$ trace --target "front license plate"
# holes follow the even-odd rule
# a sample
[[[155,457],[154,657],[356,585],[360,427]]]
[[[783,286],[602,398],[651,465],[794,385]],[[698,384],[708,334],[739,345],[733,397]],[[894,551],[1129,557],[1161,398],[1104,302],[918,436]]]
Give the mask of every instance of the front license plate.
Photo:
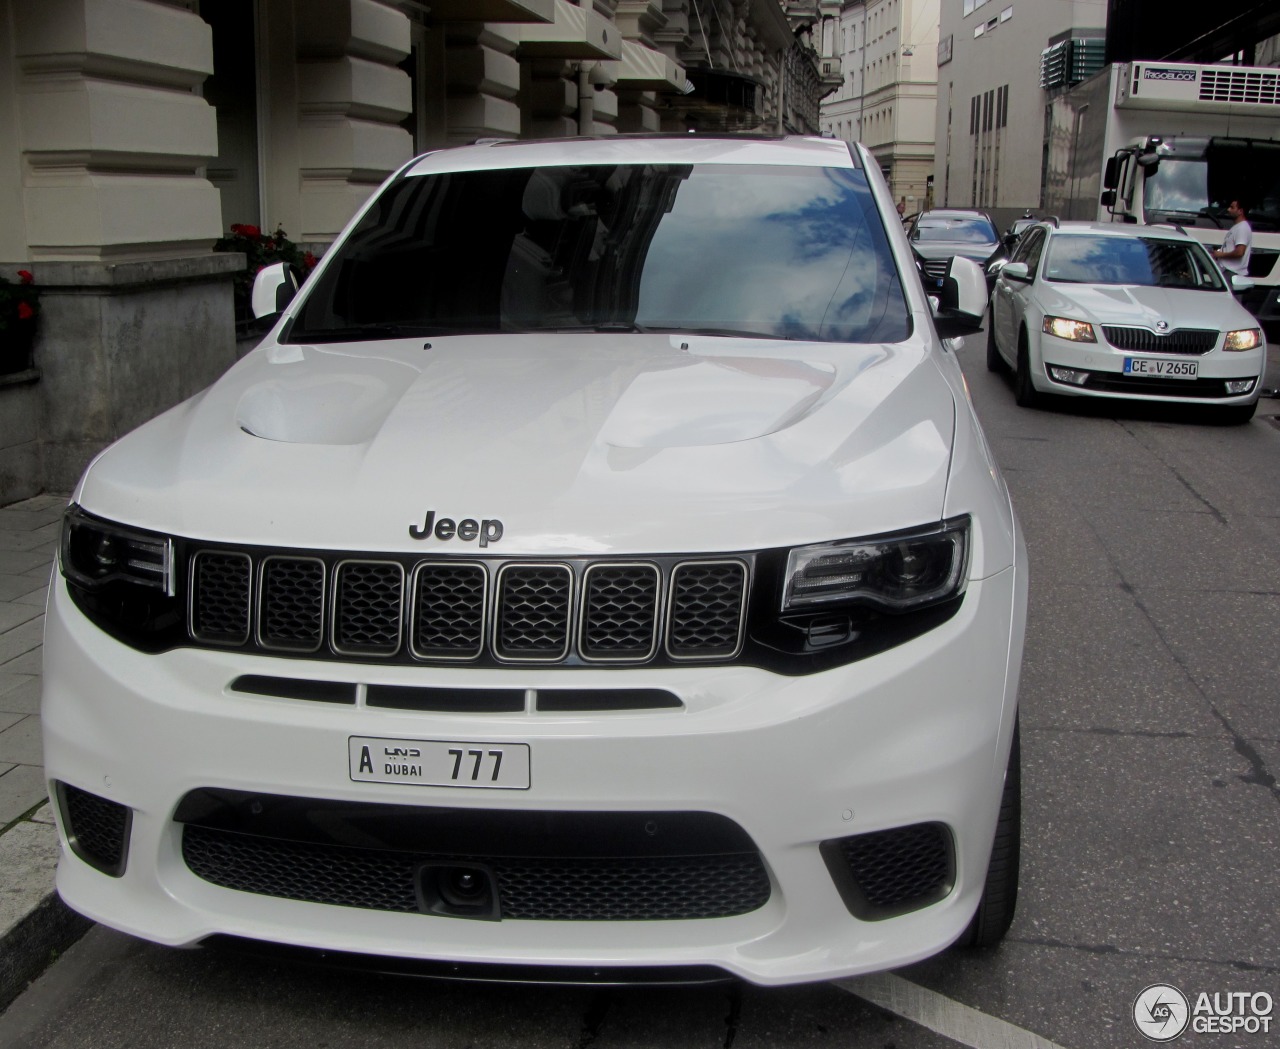
[[[530,749],[529,744],[356,737],[349,737],[349,774],[353,781],[420,785],[525,790],[530,788]]]
[[[1165,378],[1194,379],[1198,378],[1198,361],[1175,361],[1141,358],[1124,358],[1124,374],[1145,375]]]

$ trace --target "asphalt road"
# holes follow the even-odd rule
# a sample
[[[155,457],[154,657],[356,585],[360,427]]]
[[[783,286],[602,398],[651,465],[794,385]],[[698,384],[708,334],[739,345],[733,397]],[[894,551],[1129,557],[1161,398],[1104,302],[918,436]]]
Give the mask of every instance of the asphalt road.
[[[1023,884],[1018,916],[1004,946],[984,954],[949,953],[883,980],[766,991],[746,986],[669,990],[598,990],[457,985],[287,967],[204,952],[173,952],[95,928],[0,1017],[0,1047],[33,1049],[189,1047],[620,1047],[840,1047],[844,1049],[928,1049],[945,1046],[1105,1049],[1146,1045],[1131,1020],[1135,998],[1149,985],[1169,982],[1188,996],[1266,993],[1280,1003],[1280,788],[1280,421],[1280,400],[1262,402],[1256,420],[1244,427],[1205,426],[1184,413],[1059,405],[1046,412],[1016,409],[1007,379],[985,371],[981,336],[960,351],[973,397],[1028,534],[1032,567],[1031,614],[1021,696],[1024,764]],[[1280,1044],[1280,1034],[1191,1032],[1174,1044],[1225,1048]],[[1275,350],[1267,384],[1280,385]]]

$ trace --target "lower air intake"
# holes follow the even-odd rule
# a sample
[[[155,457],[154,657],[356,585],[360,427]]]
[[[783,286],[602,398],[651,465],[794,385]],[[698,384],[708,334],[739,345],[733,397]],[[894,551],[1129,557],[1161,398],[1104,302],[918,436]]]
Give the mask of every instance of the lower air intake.
[[[852,914],[864,920],[879,920],[897,916],[937,902],[949,894],[955,881],[954,853],[950,831],[942,823],[924,823],[893,829],[826,841],[821,846],[822,855],[846,905]]]
[[[71,849],[80,859],[104,873],[117,877],[124,873],[132,812],[128,807],[64,783],[58,783],[56,792]]]
[[[770,883],[758,853],[602,858],[567,857],[451,856],[281,840],[190,824],[183,829],[183,855],[188,867],[202,879],[230,889],[293,900],[375,910],[414,913],[421,912],[418,878],[425,864],[483,864],[492,871],[497,886],[500,919],[571,921],[640,921],[720,918],[743,914],[763,906],[770,896]]]

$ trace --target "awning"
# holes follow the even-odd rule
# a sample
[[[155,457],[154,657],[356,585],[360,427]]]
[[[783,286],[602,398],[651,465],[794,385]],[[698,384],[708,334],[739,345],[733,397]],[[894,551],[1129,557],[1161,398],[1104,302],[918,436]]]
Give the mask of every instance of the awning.
[[[579,7],[564,0],[555,0],[554,21],[549,24],[523,24],[518,27],[519,57],[539,57],[579,60],[593,59],[618,60],[622,54],[622,37],[615,24],[588,7]]]
[[[554,20],[555,0],[428,0],[429,20],[444,22],[462,21],[471,22],[530,22],[549,23]]]
[[[683,67],[663,53],[630,40],[623,40],[621,62],[607,64],[609,73],[613,75],[619,89],[645,91],[682,91],[687,81]]]

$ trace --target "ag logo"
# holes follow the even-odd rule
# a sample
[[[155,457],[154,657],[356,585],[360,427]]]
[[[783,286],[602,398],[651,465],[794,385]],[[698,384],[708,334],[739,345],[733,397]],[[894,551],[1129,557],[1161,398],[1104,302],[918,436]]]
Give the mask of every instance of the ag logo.
[[[1168,1042],[1180,1036],[1187,1028],[1190,1018],[1190,1010],[1187,998],[1175,987],[1165,984],[1155,984],[1144,989],[1135,1000],[1133,1008],[1133,1018],[1138,1031],[1149,1040],[1157,1042]]]

